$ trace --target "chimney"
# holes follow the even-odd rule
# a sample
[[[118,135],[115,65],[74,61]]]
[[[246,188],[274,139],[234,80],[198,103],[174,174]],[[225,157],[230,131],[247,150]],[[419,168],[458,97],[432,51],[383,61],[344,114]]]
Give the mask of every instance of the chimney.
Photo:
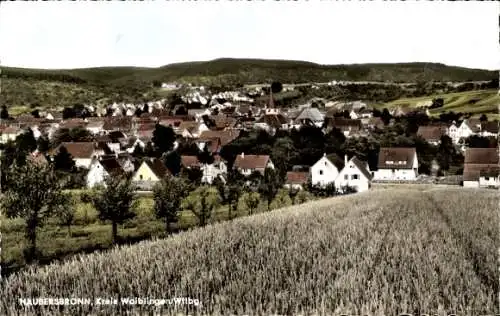
[[[241,158],[244,159],[244,152],[241,153]]]
[[[344,164],[344,166],[347,166],[348,162],[348,157],[349,156],[345,155]]]

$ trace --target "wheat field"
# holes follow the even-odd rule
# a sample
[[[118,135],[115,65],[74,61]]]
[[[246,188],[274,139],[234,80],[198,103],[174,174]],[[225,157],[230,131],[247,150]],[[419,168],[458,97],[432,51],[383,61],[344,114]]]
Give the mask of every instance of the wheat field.
[[[68,262],[29,270],[15,275],[4,281],[1,288],[2,314],[79,315],[121,315],[127,312],[156,312],[160,314],[227,315],[295,315],[299,314],[336,315],[394,315],[402,313],[480,315],[498,313],[498,293],[499,287],[497,254],[499,247],[498,191],[457,188],[418,190],[404,188],[374,191],[316,201],[181,233],[168,239],[142,243],[105,252],[79,256]],[[18,298],[86,298],[95,302],[96,298],[111,298],[136,297],[162,299],[189,297],[201,303],[188,305],[100,305],[94,304],[54,306],[22,306]]]

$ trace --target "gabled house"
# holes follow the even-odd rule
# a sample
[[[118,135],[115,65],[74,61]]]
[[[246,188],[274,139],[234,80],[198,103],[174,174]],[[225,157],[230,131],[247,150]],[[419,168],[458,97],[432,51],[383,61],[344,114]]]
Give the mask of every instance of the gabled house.
[[[345,137],[352,137],[356,136],[360,134],[362,130],[362,124],[360,119],[349,119],[336,117],[331,119],[326,120],[326,132],[328,132],[334,128],[338,128],[341,132],[342,131]]]
[[[329,159],[325,153],[322,158],[321,158],[310,168],[311,182],[313,186],[319,186],[323,187],[333,183],[339,174],[339,170],[337,166]]]
[[[271,133],[278,129],[285,129],[285,130],[289,128],[289,121],[281,114],[265,114],[265,115],[255,122],[254,127],[259,129],[263,129]]]
[[[106,186],[105,181],[107,177],[111,177],[123,175],[124,171],[119,163],[115,157],[111,157],[109,158],[100,158],[93,159],[90,165],[89,170],[86,177],[87,187],[92,188],[98,185]]]
[[[213,163],[209,164],[204,164],[200,162],[196,156],[181,156],[181,166],[186,169],[195,168],[199,168],[202,172],[202,177],[201,182],[211,184],[217,177],[221,176],[223,177],[227,172],[227,165],[222,159],[219,155],[214,155],[214,159]]]
[[[64,146],[75,161],[75,166],[88,169],[91,166],[92,160],[106,154],[106,150],[98,145],[98,143],[92,142],[62,142],[52,153],[53,157],[58,153],[60,148]]]
[[[418,160],[416,150],[415,148],[380,148],[377,166],[378,170],[374,172],[373,180],[416,180],[418,175]]]
[[[266,168],[274,169],[274,165],[271,160],[269,155],[249,155],[242,153],[237,156],[233,165],[233,168],[242,174],[246,176],[250,175],[255,171],[259,172],[263,175]]]
[[[499,153],[498,148],[467,148],[465,152],[463,179],[463,186],[476,188],[481,187],[500,187],[499,168]]]
[[[222,147],[220,138],[214,138],[210,139],[199,139],[195,141],[196,144],[201,151],[202,151],[207,147],[209,152],[212,153],[219,153]]]
[[[461,123],[457,130],[457,135],[458,139],[465,138],[469,137],[473,135],[479,134],[481,129],[481,122],[477,119],[466,119]]]
[[[324,119],[324,115],[316,108],[306,107],[301,110],[299,114],[295,117],[294,122],[297,125],[313,125],[317,127],[321,127],[323,125]]]
[[[286,180],[284,186],[285,188],[290,189],[300,190],[304,189],[307,184],[309,177],[309,172],[292,171],[288,171],[286,175]]]
[[[447,130],[448,130],[446,126],[436,126],[431,125],[427,126],[419,126],[419,127],[417,131],[417,136],[419,136],[426,140],[429,143],[433,145],[437,145],[440,143],[441,139],[442,136],[447,134]]]
[[[143,150],[148,142],[146,142],[137,137],[131,137],[127,139],[122,141],[121,144],[121,149],[130,154],[132,154],[137,146],[141,147]]]
[[[139,166],[135,172],[132,177],[132,181],[139,189],[149,191],[153,189],[154,185],[170,174],[164,163],[158,158],[145,158]]]
[[[209,129],[206,125],[205,123],[201,123],[194,121],[183,121],[176,130],[177,134],[178,134],[185,138],[197,138],[202,132],[209,131]]]
[[[335,181],[335,187],[341,189],[347,186],[354,188],[356,192],[360,192],[367,191],[371,187],[371,183],[372,177],[368,164],[360,160],[355,156],[349,160],[346,154],[343,169],[339,173]]]
[[[234,140],[239,137],[240,132],[239,130],[235,130],[229,129],[230,130],[216,131],[205,131],[200,134],[199,140],[212,140],[216,138],[220,139],[220,147],[224,146],[228,144]]]
[[[458,144],[460,139],[458,127],[455,121],[454,121],[448,126],[447,135],[452,139],[453,143]]]

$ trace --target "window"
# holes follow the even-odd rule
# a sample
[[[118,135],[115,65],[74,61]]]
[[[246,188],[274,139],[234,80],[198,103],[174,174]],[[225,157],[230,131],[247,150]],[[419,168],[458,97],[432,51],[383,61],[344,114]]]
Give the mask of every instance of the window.
[[[485,181],[489,181],[489,177],[485,177]]]
[[[354,166],[352,165],[349,166],[350,168],[354,168]]]
[[[319,174],[322,175],[323,175],[323,170],[319,170]]]
[[[143,180],[143,175],[138,176],[140,177],[140,180]]]
[[[348,180],[348,175],[344,175],[344,180]]]
[[[351,177],[352,180],[356,180],[359,179],[359,175],[357,174],[353,174]]]
[[[395,173],[395,169],[391,169],[392,173]]]

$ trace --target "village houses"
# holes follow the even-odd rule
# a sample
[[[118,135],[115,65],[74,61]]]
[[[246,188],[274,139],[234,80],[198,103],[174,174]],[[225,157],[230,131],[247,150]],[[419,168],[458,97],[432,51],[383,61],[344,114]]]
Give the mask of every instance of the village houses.
[[[338,190],[342,190],[343,187],[352,187],[358,192],[362,192],[368,190],[371,186],[372,175],[367,164],[362,162],[355,156],[348,160],[347,154],[344,158],[344,167],[339,172],[339,169],[325,153],[310,169],[311,179],[311,185],[323,187],[333,183]]]

